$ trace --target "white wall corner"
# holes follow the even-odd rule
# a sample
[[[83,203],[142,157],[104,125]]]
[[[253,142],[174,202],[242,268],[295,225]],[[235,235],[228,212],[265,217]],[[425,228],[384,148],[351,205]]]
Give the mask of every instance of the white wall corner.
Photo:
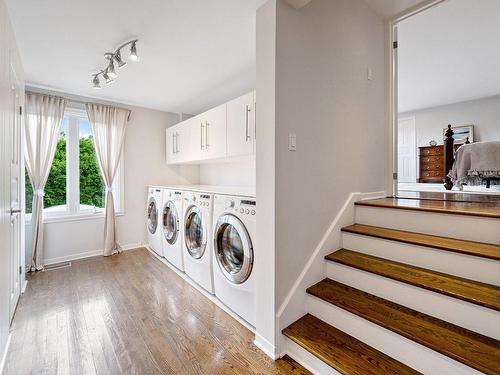
[[[274,360],[276,360],[281,357],[277,347],[271,343],[265,338],[263,336],[256,332],[255,335],[254,344],[268,356]]]
[[[296,9],[299,9],[303,7],[312,1],[313,0],[285,0],[285,2],[291,6]]]
[[[306,293],[306,289],[310,286],[326,277],[326,264],[324,258],[326,255],[342,246],[341,235],[341,228],[347,225],[354,223],[355,213],[354,201],[377,198],[387,196],[385,191],[366,193],[354,192],[350,194],[339,211],[334,218],[326,232],[319,242],[317,246],[277,312],[276,316],[277,326],[280,331],[295,321],[308,312],[305,303]],[[281,334],[280,347],[284,347],[283,338]]]

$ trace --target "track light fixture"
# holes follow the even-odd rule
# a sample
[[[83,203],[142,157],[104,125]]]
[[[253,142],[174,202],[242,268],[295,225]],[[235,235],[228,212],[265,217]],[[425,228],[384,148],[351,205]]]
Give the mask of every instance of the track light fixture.
[[[94,88],[101,89],[99,77],[101,75],[104,79],[107,85],[111,84],[114,78],[118,76],[115,69],[115,60],[119,69],[127,64],[122,58],[121,54],[121,50],[126,46],[130,45],[130,49],[129,60],[133,61],[137,61],[139,60],[137,52],[137,45],[138,40],[136,39],[125,43],[120,46],[112,53],[105,53],[104,56],[108,61],[108,65],[103,69],[98,72],[93,74],[92,83]]]

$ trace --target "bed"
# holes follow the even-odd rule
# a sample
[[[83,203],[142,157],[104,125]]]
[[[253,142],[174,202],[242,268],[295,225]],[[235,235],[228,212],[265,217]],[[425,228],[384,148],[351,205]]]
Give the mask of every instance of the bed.
[[[450,191],[453,186],[457,186],[462,191],[463,185],[474,186],[486,184],[487,189],[491,183],[500,181],[500,141],[481,142],[462,144],[454,153],[453,133],[449,134],[448,131],[452,131],[450,126],[446,134],[445,145],[445,169],[447,172],[445,182],[445,188]]]

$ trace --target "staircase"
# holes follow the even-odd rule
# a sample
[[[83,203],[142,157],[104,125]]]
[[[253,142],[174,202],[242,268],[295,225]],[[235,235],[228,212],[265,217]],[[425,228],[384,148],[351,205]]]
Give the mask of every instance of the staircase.
[[[289,354],[296,353],[296,359],[323,374],[419,374],[454,375],[483,373],[500,375],[500,203],[482,202],[451,202],[439,200],[384,198],[355,202],[355,224],[342,228],[342,248],[325,257],[326,278],[307,289],[306,305],[308,313],[282,331]]]

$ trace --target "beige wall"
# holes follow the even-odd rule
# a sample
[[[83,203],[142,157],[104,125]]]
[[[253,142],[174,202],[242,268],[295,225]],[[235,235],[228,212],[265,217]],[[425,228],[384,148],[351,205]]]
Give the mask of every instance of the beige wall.
[[[455,126],[464,125],[474,125],[474,141],[496,141],[500,140],[500,95],[495,96],[430,108],[407,112],[398,114],[400,118],[414,117],[416,130],[416,146],[428,146],[430,140],[434,140],[441,144],[443,143],[443,130],[449,123]]]
[[[280,306],[331,222],[351,192],[367,192],[384,190],[388,142],[388,127],[385,122],[385,91],[384,22],[361,0],[315,0],[298,11],[278,1],[277,24],[276,86],[276,141],[275,145],[276,177],[276,305]],[[297,152],[289,152],[287,146],[289,133],[297,133]],[[373,80],[367,80],[367,68],[373,71]]]
[[[2,360],[6,347],[9,331],[10,283],[12,273],[18,270],[12,270],[11,251],[9,238],[11,238],[10,210],[11,206],[10,156],[10,148],[6,145],[12,141],[8,135],[8,128],[13,114],[17,110],[12,103],[11,80],[11,65],[14,70],[20,84],[24,86],[23,71],[17,48],[15,39],[5,4],[0,0],[0,361]]]
[[[146,221],[145,208],[147,196],[147,185],[165,185],[198,183],[199,171],[197,166],[168,166],[165,161],[165,129],[179,121],[179,115],[137,107],[130,107],[132,112],[127,129],[124,151],[124,192],[125,210],[124,215],[118,216],[116,221],[118,242],[123,246],[146,243]],[[102,249],[103,229],[103,218],[98,218],[81,220],[58,222],[48,222],[45,226],[45,258],[51,262],[61,261],[90,253]],[[27,225],[27,240],[30,241],[30,233],[31,227]],[[31,248],[27,245],[27,254]]]

